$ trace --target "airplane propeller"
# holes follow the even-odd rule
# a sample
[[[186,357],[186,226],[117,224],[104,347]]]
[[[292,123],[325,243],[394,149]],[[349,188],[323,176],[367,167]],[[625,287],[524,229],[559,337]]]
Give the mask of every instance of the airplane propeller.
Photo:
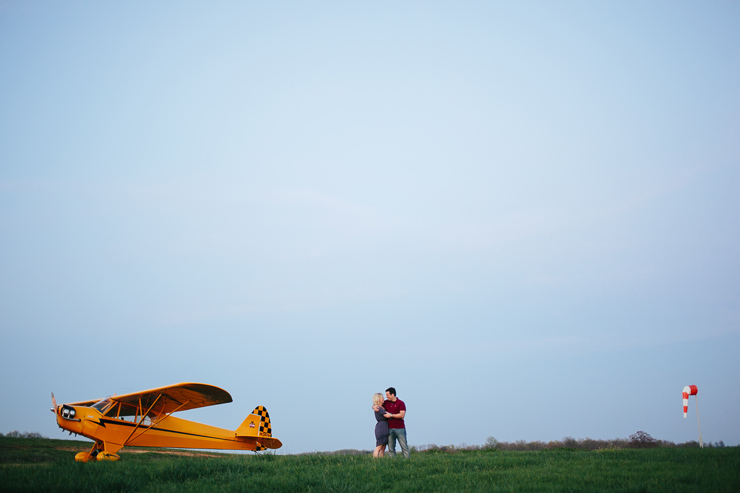
[[[55,397],[52,391],[51,395],[53,408],[52,406],[51,411],[55,413],[56,413],[57,405]]]

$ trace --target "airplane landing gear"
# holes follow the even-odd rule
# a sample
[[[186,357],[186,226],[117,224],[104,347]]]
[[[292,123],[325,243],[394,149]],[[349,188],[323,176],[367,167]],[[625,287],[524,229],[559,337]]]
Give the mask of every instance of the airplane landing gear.
[[[97,460],[100,461],[118,461],[120,458],[120,456],[116,454],[105,452],[100,452],[97,456]]]
[[[114,453],[107,452],[103,449],[99,449],[100,444],[96,444],[89,452],[81,452],[75,455],[75,460],[79,462],[100,461],[118,461],[120,458],[120,456]]]
[[[95,460],[95,457],[89,452],[81,452],[75,455],[75,460],[79,462],[83,462],[85,463],[92,460]]]

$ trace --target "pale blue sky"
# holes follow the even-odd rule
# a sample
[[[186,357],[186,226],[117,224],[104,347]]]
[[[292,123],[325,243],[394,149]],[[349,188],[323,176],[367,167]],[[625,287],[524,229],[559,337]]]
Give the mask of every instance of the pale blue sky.
[[[81,400],[187,381],[215,384],[232,393],[235,403],[181,415],[232,429],[259,403],[268,407],[284,453],[374,447],[371,395],[393,385],[408,407],[407,424],[410,444],[483,444],[489,435],[503,441],[626,437],[639,430],[676,443],[698,439],[694,407],[684,421],[679,393],[686,384],[698,385],[703,439],[739,445],[740,360],[740,4],[727,2],[191,2],[0,2],[0,371],[0,432],[35,431],[61,437],[49,409],[51,390],[62,401]]]

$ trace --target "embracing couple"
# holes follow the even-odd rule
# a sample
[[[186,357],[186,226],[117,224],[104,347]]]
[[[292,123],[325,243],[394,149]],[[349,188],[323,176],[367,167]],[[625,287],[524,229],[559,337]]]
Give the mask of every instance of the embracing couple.
[[[396,441],[398,441],[401,448],[404,458],[410,458],[409,448],[407,444],[406,433],[404,418],[406,411],[405,403],[396,397],[396,389],[391,387],[386,390],[386,398],[384,402],[382,394],[378,393],[373,395],[373,408],[377,422],[375,427],[376,447],[372,454],[374,458],[384,457],[386,444],[389,446],[389,453],[391,457],[395,457],[396,453]]]

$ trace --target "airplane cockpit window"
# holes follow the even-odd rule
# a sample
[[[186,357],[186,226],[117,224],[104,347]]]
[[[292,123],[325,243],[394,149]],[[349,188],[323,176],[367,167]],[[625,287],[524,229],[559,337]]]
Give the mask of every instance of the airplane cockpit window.
[[[112,402],[110,398],[106,398],[102,400],[91,406],[93,408],[104,414],[107,409],[111,406]]]

